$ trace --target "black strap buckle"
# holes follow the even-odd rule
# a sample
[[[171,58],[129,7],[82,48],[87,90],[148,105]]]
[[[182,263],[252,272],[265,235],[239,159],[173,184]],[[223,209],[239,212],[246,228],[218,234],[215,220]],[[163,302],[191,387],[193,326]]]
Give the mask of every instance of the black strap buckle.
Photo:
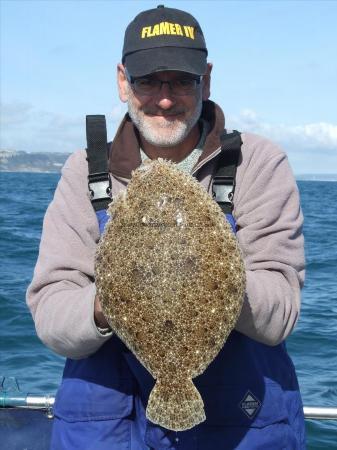
[[[221,206],[227,204],[232,208],[233,204],[234,191],[234,187],[233,178],[229,176],[230,177],[224,176],[216,176],[213,181],[213,185],[212,190],[214,200]]]
[[[107,172],[98,172],[96,173],[92,173],[88,175],[88,184],[90,196],[91,201],[93,202],[104,199],[111,199],[111,190],[112,188],[110,176]]]

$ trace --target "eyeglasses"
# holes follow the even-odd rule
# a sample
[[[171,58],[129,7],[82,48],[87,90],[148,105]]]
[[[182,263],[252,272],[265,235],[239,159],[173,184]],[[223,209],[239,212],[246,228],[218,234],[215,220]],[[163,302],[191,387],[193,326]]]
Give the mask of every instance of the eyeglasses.
[[[161,89],[163,84],[168,84],[171,94],[179,96],[192,94],[196,91],[197,87],[200,83],[201,79],[200,77],[190,77],[178,78],[173,80],[167,81],[163,81],[153,77],[145,77],[135,78],[131,77],[127,74],[128,81],[132,86],[133,90],[137,93],[141,95],[146,95],[150,96],[155,95],[159,93]]]

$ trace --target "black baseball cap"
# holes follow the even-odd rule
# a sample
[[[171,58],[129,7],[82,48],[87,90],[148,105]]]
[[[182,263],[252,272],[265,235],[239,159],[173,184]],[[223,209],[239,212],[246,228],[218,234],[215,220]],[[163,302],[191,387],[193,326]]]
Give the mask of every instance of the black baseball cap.
[[[141,12],[128,26],[125,32],[122,61],[131,77],[138,77],[157,72],[169,70],[182,71],[197,75],[202,75],[206,73],[207,65],[207,48],[200,25],[193,16],[184,11],[159,5],[157,8]]]

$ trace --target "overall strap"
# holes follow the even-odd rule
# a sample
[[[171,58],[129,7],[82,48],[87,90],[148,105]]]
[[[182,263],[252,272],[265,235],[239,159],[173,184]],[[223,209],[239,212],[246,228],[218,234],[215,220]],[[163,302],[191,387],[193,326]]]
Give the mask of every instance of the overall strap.
[[[213,198],[220,206],[224,214],[232,214],[236,172],[237,167],[241,150],[242,141],[240,132],[234,130],[229,133],[226,129],[221,137],[221,151],[218,155],[213,180]]]
[[[87,115],[86,118],[87,156],[89,174],[88,175],[88,185],[92,204],[95,211],[104,210],[106,209],[111,201],[111,182],[108,169],[108,150],[106,124],[105,115]]]

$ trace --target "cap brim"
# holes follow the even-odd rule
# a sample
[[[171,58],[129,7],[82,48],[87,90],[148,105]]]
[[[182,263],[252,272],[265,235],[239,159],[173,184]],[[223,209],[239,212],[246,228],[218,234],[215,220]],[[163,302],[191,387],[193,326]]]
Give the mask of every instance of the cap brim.
[[[159,48],[146,49],[132,53],[126,56],[124,63],[130,75],[134,77],[144,76],[153,73],[163,71],[180,71],[202,76],[206,73],[207,65],[207,53],[203,50],[179,47],[157,47]]]

